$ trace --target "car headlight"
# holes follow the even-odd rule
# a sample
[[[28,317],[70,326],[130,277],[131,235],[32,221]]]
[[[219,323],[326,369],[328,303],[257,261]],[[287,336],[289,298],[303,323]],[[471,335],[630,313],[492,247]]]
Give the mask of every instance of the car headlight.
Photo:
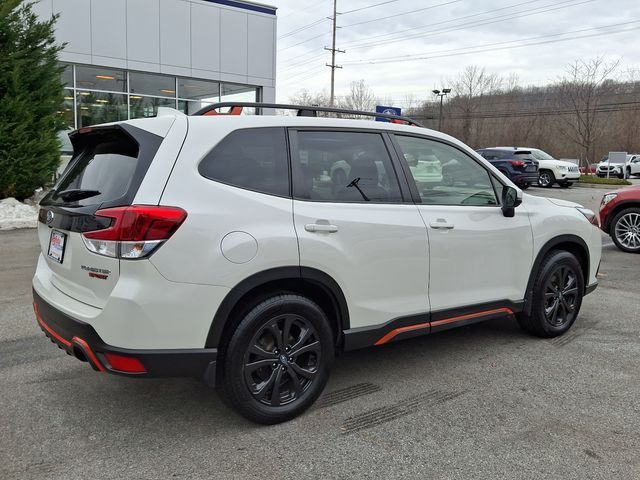
[[[586,208],[580,207],[576,207],[577,210],[584,215],[587,220],[593,225],[597,227],[599,226],[598,219],[597,215],[591,210]]]
[[[601,209],[611,201],[617,197],[617,193],[608,193],[603,196],[600,207]]]
[[[558,170],[563,171],[567,171],[569,167],[565,166],[559,165],[561,166],[557,166]]]

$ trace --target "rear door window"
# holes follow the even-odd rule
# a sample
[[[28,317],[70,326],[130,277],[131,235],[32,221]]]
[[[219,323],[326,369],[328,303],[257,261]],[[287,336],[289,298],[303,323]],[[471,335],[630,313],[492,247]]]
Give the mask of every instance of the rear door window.
[[[209,179],[246,189],[268,194],[280,196],[289,196],[290,191],[289,182],[289,173],[285,132],[284,128],[274,127],[236,130],[226,137],[210,152],[203,158],[199,165],[199,171],[201,175]]]
[[[301,199],[332,202],[347,202],[398,203],[402,201],[398,180],[389,154],[381,135],[377,133],[338,131],[298,131],[294,137],[296,144],[293,149],[292,158],[292,169],[294,181],[294,197]]]

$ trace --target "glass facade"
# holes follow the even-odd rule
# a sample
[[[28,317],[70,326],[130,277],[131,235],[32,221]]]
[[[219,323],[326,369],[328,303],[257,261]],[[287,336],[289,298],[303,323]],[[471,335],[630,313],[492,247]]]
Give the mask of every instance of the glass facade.
[[[243,101],[252,102],[260,100],[260,87],[150,73],[138,72],[95,66],[64,64],[65,68],[62,75],[62,80],[65,85],[64,100],[59,112],[69,130],[80,128],[96,124],[129,119],[156,116],[158,107],[168,107],[175,108],[190,115],[205,106],[220,101]]]

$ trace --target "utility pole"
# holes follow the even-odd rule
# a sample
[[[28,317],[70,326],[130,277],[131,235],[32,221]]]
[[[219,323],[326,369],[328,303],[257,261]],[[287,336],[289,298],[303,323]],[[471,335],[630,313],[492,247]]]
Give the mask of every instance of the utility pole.
[[[335,56],[336,52],[345,53],[345,51],[343,50],[336,49],[336,41],[337,19],[337,0],[333,0],[333,16],[331,17],[332,23],[332,47],[330,48],[324,47],[325,50],[331,51],[331,64],[325,64],[331,68],[330,102],[330,106],[333,107],[335,97],[334,93],[335,77],[335,69],[343,67],[335,64]]]
[[[442,91],[438,90],[434,90],[431,92],[440,97],[439,119],[439,124],[438,131],[442,131],[443,109],[443,100],[446,95],[451,92],[451,89],[445,88],[443,88]]]

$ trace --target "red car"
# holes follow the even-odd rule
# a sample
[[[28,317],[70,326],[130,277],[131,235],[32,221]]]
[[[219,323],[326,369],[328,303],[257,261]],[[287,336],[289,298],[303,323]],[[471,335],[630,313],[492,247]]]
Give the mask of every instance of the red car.
[[[613,192],[606,193],[603,197],[600,208],[600,225],[602,230],[610,235],[617,247],[626,252],[640,253],[640,185],[630,186]]]

